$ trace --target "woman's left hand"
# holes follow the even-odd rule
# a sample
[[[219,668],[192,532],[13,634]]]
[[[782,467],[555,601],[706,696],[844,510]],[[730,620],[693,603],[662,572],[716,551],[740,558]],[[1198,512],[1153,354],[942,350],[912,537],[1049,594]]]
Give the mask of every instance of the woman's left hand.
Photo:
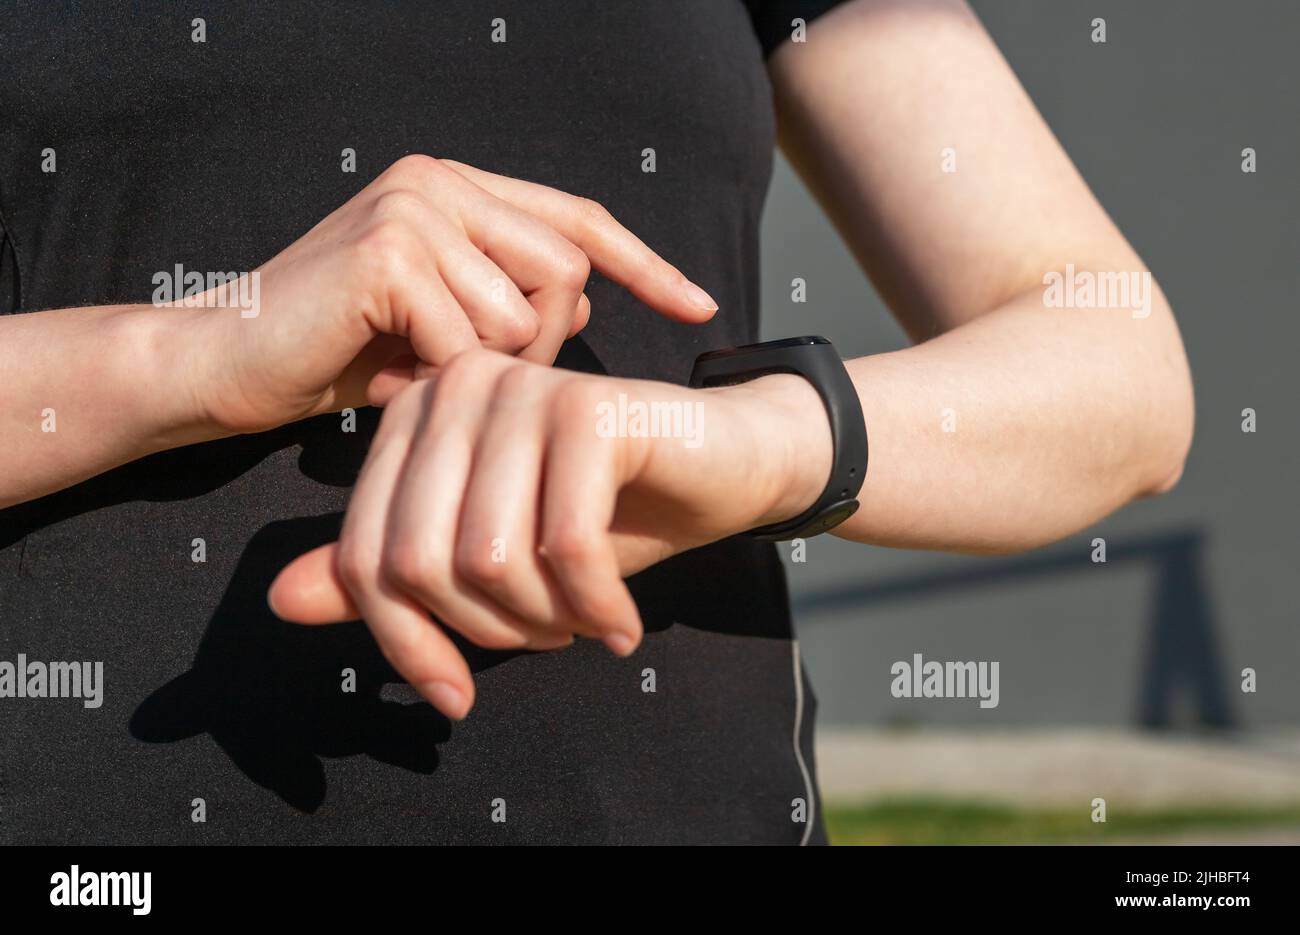
[[[694,390],[664,383],[589,375],[545,367],[489,350],[460,353],[432,376],[402,389],[388,405],[351,500],[340,540],[299,557],[280,573],[269,592],[273,609],[287,621],[316,624],[363,618],[392,666],[446,716],[461,719],[472,705],[474,688],[467,664],[436,620],[485,648],[543,650],[567,646],[576,635],[598,638],[620,656],[633,652],[643,634],[639,614],[623,578],[679,552],[801,512],[819,494],[830,469],[830,433],[814,389],[800,378],[781,374],[726,389]]]

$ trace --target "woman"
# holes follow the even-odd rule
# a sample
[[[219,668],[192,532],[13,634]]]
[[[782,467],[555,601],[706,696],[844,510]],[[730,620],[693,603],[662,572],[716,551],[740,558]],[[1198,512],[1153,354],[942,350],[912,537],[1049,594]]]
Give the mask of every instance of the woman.
[[[1,698],[5,840],[77,842],[821,842],[811,749],[813,702],[798,661],[776,549],[744,532],[802,514],[822,493],[836,456],[826,411],[812,383],[785,372],[713,389],[684,388],[698,353],[756,340],[757,226],[777,138],[917,346],[847,362],[871,445],[860,509],[833,532],[866,543],[972,552],[1010,552],[1052,541],[1176,482],[1192,435],[1191,383],[1176,324],[1161,292],[1059,309],[1043,286],[1066,275],[1150,283],[1146,269],[1091,195],[974,17],[960,2],[812,1],[573,3],[394,3],[361,14],[337,4],[227,4],[205,21],[163,6],[129,14],[33,10],[6,28],[0,190],[4,232],[0,481],[0,655],[25,689]],[[700,414],[691,437],[598,425],[598,414],[638,405]],[[75,700],[68,662],[103,662],[96,707]]]

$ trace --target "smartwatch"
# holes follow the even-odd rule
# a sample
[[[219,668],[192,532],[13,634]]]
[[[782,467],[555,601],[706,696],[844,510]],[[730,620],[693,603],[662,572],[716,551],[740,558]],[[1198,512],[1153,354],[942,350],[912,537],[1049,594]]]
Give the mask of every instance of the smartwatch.
[[[752,529],[746,535],[762,540],[779,541],[810,537],[827,531],[852,516],[859,506],[856,497],[864,480],[868,457],[867,435],[857,392],[833,345],[823,336],[804,336],[702,353],[695,361],[689,384],[693,388],[733,385],[774,373],[791,373],[805,378],[818,392],[829,418],[833,448],[831,475],[824,490],[810,508],[792,519]]]

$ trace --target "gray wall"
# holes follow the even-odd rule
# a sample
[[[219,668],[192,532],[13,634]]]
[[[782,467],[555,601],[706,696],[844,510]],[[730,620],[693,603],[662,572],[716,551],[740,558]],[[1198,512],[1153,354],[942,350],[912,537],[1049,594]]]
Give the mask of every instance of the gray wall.
[[[1296,497],[1300,260],[1300,95],[1300,3],[1172,0],[1061,2],[990,0],[973,5],[1087,181],[1161,281],[1183,329],[1197,390],[1197,435],[1184,478],[1172,495],[1138,504],[1055,547],[1006,560],[880,549],[823,538],[810,541],[807,563],[788,565],[805,660],[821,703],[820,724],[1127,725],[1261,727],[1300,724],[1300,649],[1296,636],[1300,543]],[[780,163],[764,220],[764,336],[822,333],[848,357],[901,348],[906,340],[796,177]],[[973,701],[899,701],[889,695],[890,664],[918,652],[928,658],[1000,661],[1001,704],[983,711]],[[1109,542],[1109,563],[1091,563],[1089,542],[1099,534]],[[807,304],[790,303],[790,280],[799,275],[809,283]],[[1239,673],[1247,665],[1258,670],[1259,692],[1242,694]],[[1258,173],[1242,174],[1240,151],[1249,145],[1258,152]],[[1243,434],[1240,413],[1247,406],[1258,411],[1258,433]],[[1107,44],[1090,42],[1091,19],[1107,19]]]

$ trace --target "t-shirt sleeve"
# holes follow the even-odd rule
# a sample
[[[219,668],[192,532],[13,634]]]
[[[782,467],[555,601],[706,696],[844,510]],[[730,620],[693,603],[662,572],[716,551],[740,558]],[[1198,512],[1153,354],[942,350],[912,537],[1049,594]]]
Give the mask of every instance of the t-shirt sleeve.
[[[794,28],[791,21],[799,17],[809,25],[819,16],[846,1],[844,0],[744,0],[765,58],[769,55],[783,42],[791,38]]]

